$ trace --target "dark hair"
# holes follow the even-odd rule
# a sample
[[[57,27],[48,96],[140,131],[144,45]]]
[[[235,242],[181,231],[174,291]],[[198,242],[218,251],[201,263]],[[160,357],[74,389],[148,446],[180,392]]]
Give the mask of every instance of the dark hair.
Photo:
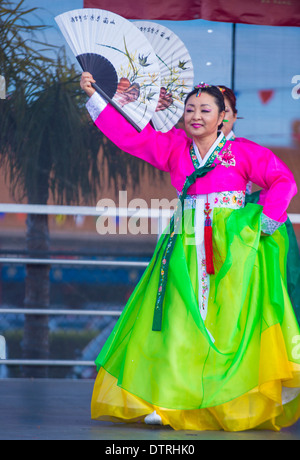
[[[185,106],[186,106],[188,99],[192,96],[198,94],[198,92],[202,93],[206,93],[214,97],[216,103],[218,107],[219,113],[226,110],[225,109],[225,105],[224,96],[221,90],[216,86],[203,86],[205,87],[197,88],[197,87],[188,94],[185,100]],[[222,123],[218,126],[218,130],[219,130],[223,127],[223,123]]]
[[[237,100],[235,95],[233,91],[229,88],[223,85],[221,85],[217,86],[223,90],[223,96],[227,98],[230,104],[232,110],[235,115],[238,112],[236,106]]]

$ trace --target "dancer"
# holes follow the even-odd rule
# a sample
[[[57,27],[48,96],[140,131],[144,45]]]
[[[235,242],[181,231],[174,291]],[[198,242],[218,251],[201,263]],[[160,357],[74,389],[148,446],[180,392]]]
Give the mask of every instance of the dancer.
[[[299,325],[300,323],[300,291],[299,287],[300,283],[300,260],[298,243],[293,226],[289,218],[288,217],[285,223],[289,239],[289,246],[287,258],[287,276],[288,292],[294,308]],[[234,92],[229,88],[223,85],[217,86],[222,89],[225,102],[226,121],[222,129],[224,134],[228,140],[239,140],[234,133],[234,125],[238,117],[237,102]],[[246,188],[246,203],[257,203],[263,206],[267,191],[268,190],[259,190],[255,192],[252,192],[252,183],[249,181]],[[242,142],[246,142],[244,138]]]
[[[221,130],[225,112],[223,93],[216,87],[203,84],[197,86],[186,98],[184,118],[186,132],[174,129],[167,133],[156,132],[149,124],[140,134],[110,105],[105,103],[92,87],[93,79],[89,73],[82,73],[81,86],[90,98],[87,107],[97,127],[124,151],[143,159],[158,168],[170,172],[172,184],[179,193],[179,201],[169,227],[161,237],[151,261],[96,361],[98,372],[92,399],[92,418],[100,420],[129,421],[144,421],[148,415],[157,416],[161,423],[177,430],[217,430],[238,431],[257,428],[278,430],[295,422],[300,417],[300,346],[298,342],[300,331],[287,293],[285,262],[288,240],[285,224],[287,208],[297,189],[292,173],[271,151],[251,142],[227,141]],[[264,207],[252,203],[244,207],[246,186],[249,179],[268,191]]]
[[[237,120],[238,116],[238,111],[236,105],[237,101],[234,92],[229,88],[223,85],[217,85],[222,90],[224,98],[225,106],[225,117],[223,126],[222,130],[227,140],[234,140],[236,136],[235,137],[234,130],[234,125]]]

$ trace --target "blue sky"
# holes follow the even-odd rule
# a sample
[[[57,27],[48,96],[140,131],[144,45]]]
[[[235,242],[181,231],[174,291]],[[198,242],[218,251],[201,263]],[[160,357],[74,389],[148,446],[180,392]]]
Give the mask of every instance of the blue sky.
[[[249,138],[263,145],[273,146],[283,146],[292,145],[291,128],[293,120],[300,119],[300,99],[294,100],[291,94],[293,86],[291,82],[293,76],[298,75],[300,80],[300,28],[273,27],[238,24],[236,30],[236,54],[235,59],[236,73],[235,80],[239,113],[244,119],[237,122],[235,129],[238,135]],[[192,21],[157,21],[169,28],[180,37],[188,49],[194,65],[195,77],[195,84],[201,81],[213,84],[224,84],[231,87],[232,49],[232,25],[227,23],[213,22],[201,20]],[[62,46],[65,42],[55,22],[54,17],[66,11],[83,7],[83,0],[25,0],[24,7],[39,7],[38,13],[45,23],[53,26],[43,36],[50,43]],[[267,104],[263,104],[259,95],[259,90],[274,89],[274,95]],[[68,49],[70,59],[74,59]],[[33,22],[37,21],[33,16]]]

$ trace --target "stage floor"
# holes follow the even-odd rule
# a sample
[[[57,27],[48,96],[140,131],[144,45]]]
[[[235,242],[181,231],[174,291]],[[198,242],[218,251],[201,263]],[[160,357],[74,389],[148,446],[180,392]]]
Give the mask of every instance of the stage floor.
[[[93,386],[93,381],[79,380],[38,380],[9,379],[0,381],[0,440],[94,440],[113,441],[119,440],[128,441],[135,440],[170,442],[185,441],[189,443],[198,440],[300,440],[300,421],[293,426],[280,432],[258,431],[252,431],[235,433],[215,432],[175,431],[169,427],[149,426],[142,424],[115,424],[107,422],[91,421],[90,416],[90,403]]]

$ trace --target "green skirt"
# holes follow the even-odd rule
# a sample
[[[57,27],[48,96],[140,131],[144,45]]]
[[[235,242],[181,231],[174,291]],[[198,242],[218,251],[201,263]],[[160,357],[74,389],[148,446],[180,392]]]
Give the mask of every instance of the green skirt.
[[[193,227],[195,210],[185,211],[183,233],[177,237],[170,263],[163,310],[162,331],[151,331],[163,250],[157,252],[161,245],[161,240],[149,265],[132,295],[119,320],[96,361],[98,373],[92,400],[92,418],[128,421],[142,420],[144,416],[156,409],[164,422],[176,429],[210,429],[241,430],[259,427],[277,429],[295,422],[300,415],[300,330],[287,291],[286,261],[289,242],[286,227],[282,226],[271,236],[261,236],[260,218],[263,207],[250,203],[243,209],[215,208],[213,218],[213,242],[216,274],[210,276],[207,316],[203,321],[199,309],[199,285],[203,282],[198,273],[197,251],[193,233],[184,231]]]
[[[299,324],[300,324],[300,259],[298,243],[296,237],[292,224],[289,217],[285,223],[287,231],[289,240],[289,248],[287,256],[287,283],[289,296],[295,311],[296,316]],[[246,203],[250,203],[257,204],[259,200],[260,196],[260,190],[251,194],[246,194]]]

